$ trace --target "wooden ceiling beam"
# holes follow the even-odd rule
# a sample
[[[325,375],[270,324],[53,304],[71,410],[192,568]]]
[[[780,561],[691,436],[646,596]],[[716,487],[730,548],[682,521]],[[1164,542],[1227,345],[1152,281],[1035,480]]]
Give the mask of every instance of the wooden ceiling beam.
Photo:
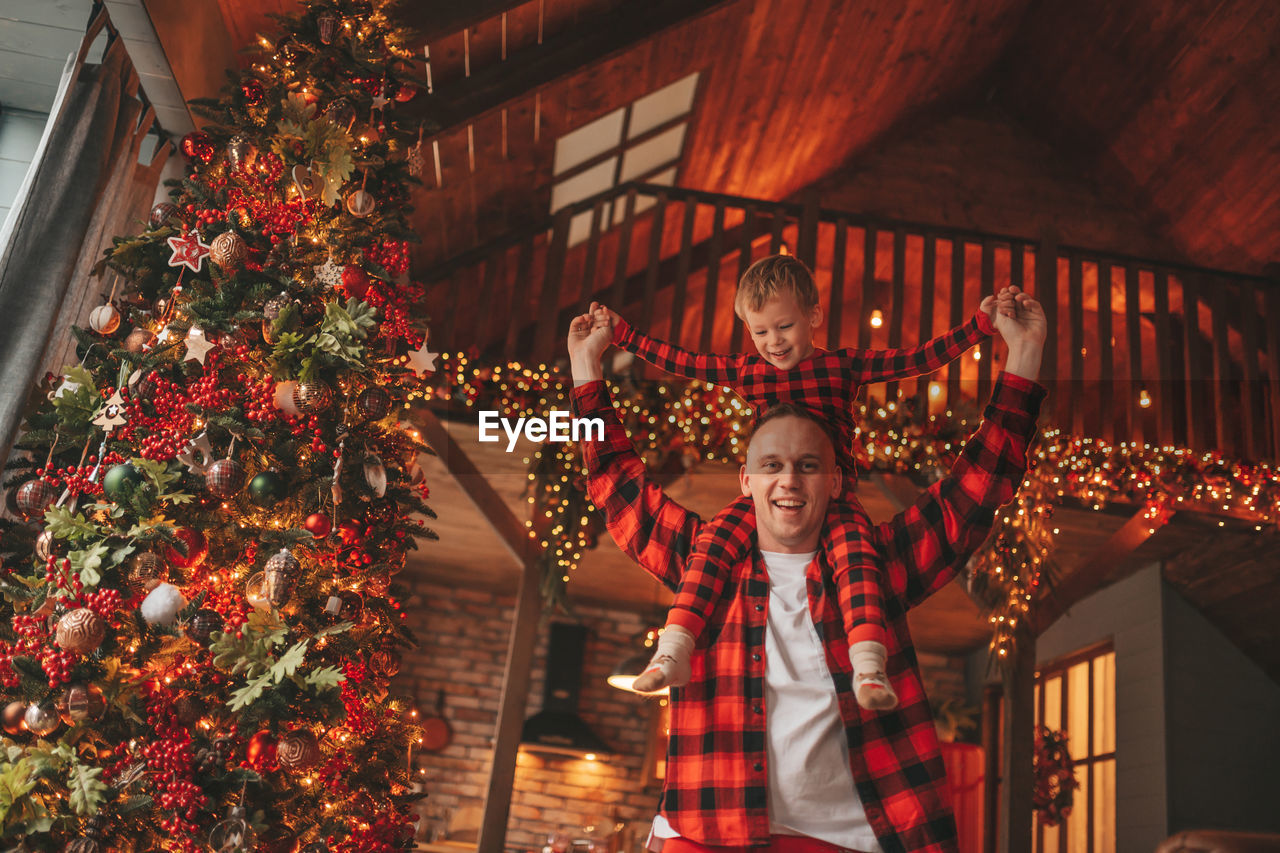
[[[441,38],[455,34],[510,11],[529,2],[529,0],[433,0],[429,2],[420,1],[402,4],[396,10],[396,22],[413,31],[415,44],[429,44]]]
[[[437,137],[450,130],[479,120],[518,98],[607,59],[676,26],[687,23],[725,4],[730,0],[659,0],[659,2],[630,3],[551,36],[543,44],[522,49],[504,61],[476,70],[469,78],[451,81],[432,95],[420,97],[402,107],[402,120],[408,125],[420,120],[428,132]]]
[[[1053,586],[1049,595],[1036,604],[1032,614],[1036,635],[1041,634],[1074,605],[1096,591],[1107,578],[1112,577],[1121,564],[1130,560],[1137,549],[1151,538],[1154,532],[1171,520],[1175,512],[1155,510],[1156,516],[1151,516],[1146,507],[1137,510],[1098,550]]]

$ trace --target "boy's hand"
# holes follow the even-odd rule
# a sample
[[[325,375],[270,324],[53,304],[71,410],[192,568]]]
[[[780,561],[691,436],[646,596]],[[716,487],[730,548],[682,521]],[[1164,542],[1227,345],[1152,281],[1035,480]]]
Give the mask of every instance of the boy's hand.
[[[1005,369],[1009,372],[1032,380],[1036,380],[1047,333],[1047,321],[1042,307],[1037,300],[1014,286],[1007,289],[1011,292],[1012,316],[1006,316],[1003,310],[998,311],[994,321],[997,330],[1010,349]]]
[[[608,308],[604,304],[592,301],[588,313],[598,322],[606,322],[611,331],[621,319],[620,315]]]
[[[1016,288],[1004,287],[996,294],[985,297],[980,304],[980,310],[986,313],[994,324],[997,314],[1011,318],[1015,317],[1014,294]]]

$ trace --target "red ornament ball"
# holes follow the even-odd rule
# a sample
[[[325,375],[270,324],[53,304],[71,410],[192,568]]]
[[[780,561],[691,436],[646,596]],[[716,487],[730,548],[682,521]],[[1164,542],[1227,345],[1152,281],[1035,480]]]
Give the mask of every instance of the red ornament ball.
[[[198,131],[187,134],[183,138],[181,144],[182,153],[189,159],[203,163],[207,163],[213,158],[215,151],[214,145],[207,134]]]
[[[328,515],[322,512],[317,512],[309,515],[304,521],[304,528],[313,535],[313,537],[318,539],[326,537],[332,530],[332,520]]]
[[[357,265],[349,264],[343,268],[342,279],[343,287],[349,295],[357,299],[363,299],[370,286],[370,280],[366,271]]]
[[[250,763],[256,765],[261,763],[270,764],[274,763],[276,758],[276,741],[269,731],[263,730],[256,733],[249,739],[247,747],[247,758]]]
[[[263,99],[264,91],[262,84],[256,79],[249,78],[242,81],[240,85],[240,90],[246,105],[255,106],[259,104]]]
[[[350,546],[359,544],[364,540],[363,531],[359,525],[351,521],[344,521],[339,526],[338,531],[344,546]]]
[[[208,544],[204,534],[197,530],[183,527],[177,529],[175,535],[186,547],[187,551],[185,555],[171,544],[166,544],[164,548],[164,557],[169,564],[180,568],[191,568],[203,562],[208,553]]]
[[[418,88],[411,84],[401,84],[397,90],[394,97],[397,102],[403,103],[412,100],[418,93]]]

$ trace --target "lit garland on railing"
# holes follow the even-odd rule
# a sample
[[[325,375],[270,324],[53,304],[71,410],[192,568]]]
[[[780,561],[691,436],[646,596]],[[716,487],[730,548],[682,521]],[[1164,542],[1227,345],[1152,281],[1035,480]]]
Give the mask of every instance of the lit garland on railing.
[[[992,654],[998,663],[1012,653],[1016,628],[1039,598],[1052,575],[1053,538],[1058,531],[1051,523],[1054,502],[1067,497],[1097,509],[1118,501],[1142,506],[1153,532],[1179,508],[1247,519],[1261,532],[1280,521],[1280,469],[1273,465],[1230,462],[1217,453],[1198,453],[1181,448],[1124,442],[1114,445],[1045,428],[1032,447],[1032,465],[1014,501],[1001,512],[993,542],[972,562],[970,583],[994,603],[989,618],[993,627]],[[704,461],[741,462],[753,421],[752,410],[728,390],[697,381],[636,382],[624,377],[610,381],[610,390],[626,429],[652,471]],[[593,546],[600,529],[585,489],[584,472],[574,444],[548,444],[530,460],[528,501],[534,506],[529,534],[543,545],[544,597],[563,605],[564,589],[584,551]],[[921,484],[939,479],[978,422],[978,411],[972,404],[922,419],[915,414],[915,400],[860,405],[862,446],[857,450],[858,464],[873,470],[905,474]],[[503,367],[483,367],[457,354],[444,356],[441,385],[424,389],[423,400],[443,399],[474,407],[501,409],[506,417],[543,415],[552,408],[568,408],[568,380],[558,369],[514,363]]]

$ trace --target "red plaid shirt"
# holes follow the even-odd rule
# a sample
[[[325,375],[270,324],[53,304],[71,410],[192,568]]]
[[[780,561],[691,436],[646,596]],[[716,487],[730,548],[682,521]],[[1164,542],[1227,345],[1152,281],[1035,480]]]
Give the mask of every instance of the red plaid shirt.
[[[672,374],[725,386],[737,392],[758,414],[783,401],[806,407],[828,423],[836,439],[836,462],[851,484],[857,470],[853,458],[857,425],[852,405],[862,385],[923,375],[938,370],[996,331],[986,312],[978,311],[968,322],[914,348],[881,350],[841,349],[833,352],[820,349],[788,371],[782,371],[754,352],[731,356],[693,353],[672,344],[649,337],[620,319],[614,326],[614,343],[653,365]]]
[[[807,571],[810,611],[838,694],[857,791],[884,853],[957,851],[956,831],[946,789],[944,765],[907,624],[905,612],[951,581],[985,540],[1000,506],[1011,500],[1022,479],[1044,389],[1030,381],[1001,372],[983,420],[946,477],[928,488],[911,507],[873,529],[873,545],[882,559],[889,674],[901,703],[894,712],[879,713],[860,710],[851,688],[851,666],[830,572],[821,553]],[[759,552],[735,567],[708,623],[708,640],[693,651],[691,683],[674,691],[668,762],[661,810],[676,831],[695,842],[716,845],[766,844],[770,835],[767,808],[763,658],[769,582]],[[649,478],[615,411],[603,380],[577,387],[571,396],[577,417],[602,417],[606,426],[603,441],[583,443],[590,497],[604,515],[611,534],[624,551],[669,588],[675,589],[703,520],[670,499]]]

